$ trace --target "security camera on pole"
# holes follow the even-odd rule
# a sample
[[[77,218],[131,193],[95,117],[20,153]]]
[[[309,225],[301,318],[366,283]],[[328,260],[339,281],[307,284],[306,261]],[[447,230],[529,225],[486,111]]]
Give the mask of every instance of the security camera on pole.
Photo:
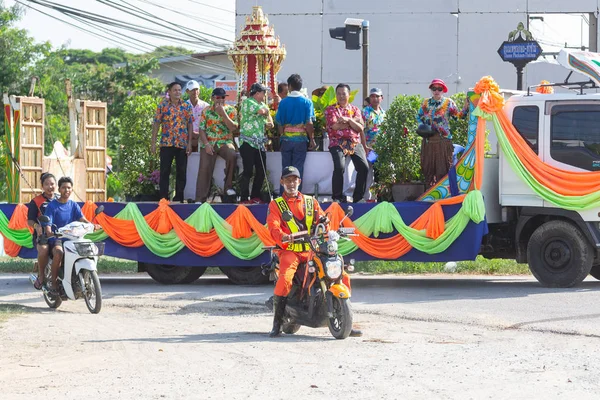
[[[369,21],[360,19],[350,18],[345,19],[345,26],[343,27],[329,28],[330,36],[334,39],[345,41],[345,48],[349,50],[359,50],[361,47],[359,36],[362,28],[363,35],[362,39],[363,61],[363,98],[368,93],[369,81],[369,74],[368,39]]]

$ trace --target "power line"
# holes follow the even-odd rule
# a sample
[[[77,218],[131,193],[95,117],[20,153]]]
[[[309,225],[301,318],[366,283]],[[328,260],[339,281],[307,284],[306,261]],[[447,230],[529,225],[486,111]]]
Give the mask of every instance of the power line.
[[[133,50],[140,51],[136,48],[131,46],[114,39],[105,36],[82,27],[47,13],[36,8],[28,4],[26,4],[19,0],[15,0],[15,2],[38,12],[44,15],[61,22],[71,26],[77,29],[88,33],[94,36],[107,41],[111,43],[126,47]]]
[[[177,31],[185,35],[189,35],[218,46],[218,43],[212,41],[193,34],[195,32],[198,34],[227,42],[228,40],[224,38],[189,28],[185,31],[178,27],[177,25],[156,16],[138,7],[132,5],[125,0],[119,0],[123,3],[130,7],[123,6],[118,4],[114,1],[110,0],[95,0],[98,2],[124,12],[135,17],[168,29]],[[146,18],[148,17],[153,19],[156,21]]]
[[[235,13],[235,11],[230,10],[222,8],[217,7],[212,5],[203,3],[199,1],[193,0],[188,0],[189,2],[201,5],[218,10],[219,10],[231,13]]]
[[[76,16],[105,25],[114,27],[118,29],[128,30],[140,34],[146,35],[164,40],[170,40],[182,43],[205,47],[214,47],[221,49],[222,45],[210,40],[197,36],[182,32],[186,37],[177,36],[173,35],[173,28],[167,26],[170,32],[161,31],[143,26],[93,13],[70,7],[57,4],[47,0],[28,0],[28,1],[54,10],[60,13],[71,17]]]
[[[195,14],[190,13],[188,10],[184,10],[176,8],[172,8],[166,7],[158,3],[148,0],[137,0],[137,1],[151,5],[186,17],[193,20],[198,21],[230,33],[235,32],[235,24],[226,23],[221,21],[214,18],[213,19],[203,18]],[[231,28],[225,28],[222,26],[228,26]]]

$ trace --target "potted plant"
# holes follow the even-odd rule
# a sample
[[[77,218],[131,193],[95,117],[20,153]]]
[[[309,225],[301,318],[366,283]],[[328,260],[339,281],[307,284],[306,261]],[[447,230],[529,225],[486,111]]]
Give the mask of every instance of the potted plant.
[[[377,195],[381,200],[390,201],[408,201],[417,199],[424,191],[420,161],[421,137],[416,134],[417,123],[416,116],[423,99],[420,95],[400,95],[395,98],[387,111],[380,133],[374,146],[374,150],[378,156],[377,160],[378,178],[376,186]]]

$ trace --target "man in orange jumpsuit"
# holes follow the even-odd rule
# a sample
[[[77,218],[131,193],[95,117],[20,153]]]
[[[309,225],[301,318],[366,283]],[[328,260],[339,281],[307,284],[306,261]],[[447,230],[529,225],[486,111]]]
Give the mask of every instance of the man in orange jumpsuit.
[[[291,165],[283,169],[280,183],[284,189],[284,195],[270,202],[267,219],[268,228],[273,238],[281,249],[279,256],[279,277],[274,290],[273,304],[274,316],[273,327],[269,337],[277,337],[281,332],[281,327],[288,296],[291,290],[294,275],[299,265],[309,261],[308,245],[283,243],[289,241],[293,226],[295,231],[301,231],[316,227],[319,220],[323,213],[316,199],[311,196],[304,196],[297,190],[301,182],[299,170]],[[282,219],[282,209],[291,211],[294,217],[289,223]],[[348,275],[343,273],[343,282],[350,289],[350,280]],[[352,330],[350,336],[361,336],[363,332]]]

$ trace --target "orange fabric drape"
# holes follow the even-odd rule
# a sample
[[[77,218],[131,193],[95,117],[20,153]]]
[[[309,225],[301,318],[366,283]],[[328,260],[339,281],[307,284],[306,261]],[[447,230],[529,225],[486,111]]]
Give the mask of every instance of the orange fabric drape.
[[[89,200],[84,203],[84,204],[81,209],[83,215],[89,222],[93,221],[95,216],[95,212],[98,206],[93,202]]]
[[[357,228],[356,232],[359,236],[351,238],[358,246],[362,250],[368,254],[377,258],[384,259],[396,259],[408,253],[412,248],[410,244],[402,235],[398,234],[392,237],[383,239],[371,238],[363,234]],[[461,204],[466,195],[464,194],[457,196],[437,201],[426,211],[410,225],[411,228],[419,230],[426,230],[426,235],[433,239],[438,238],[444,231],[445,221],[441,206],[444,205]],[[345,215],[344,211],[338,203],[332,203],[325,212],[330,214],[330,229],[337,230],[341,220]],[[343,225],[347,227],[352,227],[356,228],[354,222],[347,218],[345,218]]]
[[[491,77],[487,76],[481,79],[475,87],[474,91],[481,95],[478,105],[481,110],[490,114],[495,114],[511,146],[522,164],[540,184],[561,195],[568,196],[584,196],[600,190],[600,172],[579,171],[576,173],[552,166],[543,162],[521,136],[502,110],[504,105],[504,100],[500,94],[498,85]],[[478,124],[478,132],[477,136],[483,139],[484,135],[479,135],[480,127],[483,123],[481,118]],[[477,156],[477,162],[483,162],[483,157]]]
[[[197,232],[195,228],[185,222],[169,205],[168,201],[161,201],[157,209],[143,217],[150,228],[159,233],[163,234],[173,230],[186,246],[194,253],[204,257],[208,257],[216,254],[225,247],[214,229],[207,233]],[[413,248],[402,235],[398,234],[392,237],[383,239],[369,238],[357,230],[358,236],[352,238],[358,247],[374,257],[382,259],[396,259],[409,252]],[[265,245],[274,245],[275,241],[271,237],[268,229],[255,218],[247,207],[241,205],[225,220],[232,226],[232,237],[237,238],[249,238],[253,230]],[[117,219],[102,213],[95,217],[95,222],[101,225],[108,236],[120,245],[127,247],[140,247],[144,244],[136,228],[134,221]],[[425,230],[428,237],[436,240],[444,231],[445,223],[442,205],[461,204],[466,195],[459,196],[440,200],[434,203],[410,225],[414,229]],[[15,209],[9,223],[9,227],[13,229],[26,227],[27,209],[26,205],[20,204]],[[326,211],[330,216],[330,229],[338,229],[345,213],[338,203],[332,203]],[[6,239],[5,244],[5,252],[12,257],[19,255],[20,247]],[[97,206],[91,202],[87,202],[81,209],[88,220],[94,219],[94,212]],[[357,228],[354,223],[348,218],[343,222],[344,226]]]
[[[520,160],[525,167],[539,183],[551,190],[559,194],[567,196],[581,196],[590,194],[600,190],[600,172],[579,171],[575,172],[562,169],[552,166],[543,162],[539,157],[529,146],[514,127],[506,115],[502,112],[497,112],[496,115],[512,147]]]
[[[25,204],[18,204],[15,208],[11,217],[8,224],[8,228],[13,229],[19,229],[28,228],[32,233],[33,231],[27,224],[27,213],[28,209]],[[17,257],[22,247],[18,245],[5,237],[4,238],[4,250],[7,255],[13,257]]]
[[[232,227],[232,236],[235,238],[247,238],[251,236],[251,232],[254,231],[263,243],[267,246],[273,246],[276,244],[268,229],[255,218],[247,207],[239,205],[234,212],[226,220]]]

